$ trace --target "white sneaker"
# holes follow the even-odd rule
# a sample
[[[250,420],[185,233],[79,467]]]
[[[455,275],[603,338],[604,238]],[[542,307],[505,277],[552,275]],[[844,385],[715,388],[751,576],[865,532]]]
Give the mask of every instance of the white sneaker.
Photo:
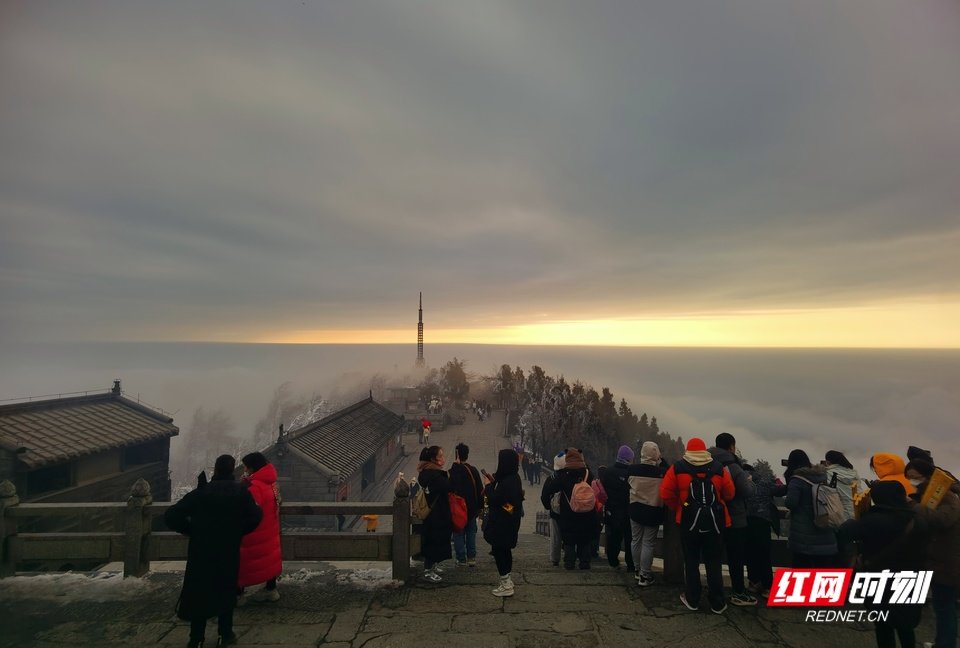
[[[426,580],[435,583],[442,582],[442,577],[433,570],[428,570],[424,572],[423,577]]]
[[[277,602],[280,598],[279,590],[275,589],[269,590],[265,589],[261,589],[253,595],[253,600],[260,602]]]
[[[503,597],[514,596],[514,583],[508,577],[506,580],[502,579],[497,587],[492,592],[494,596]]]

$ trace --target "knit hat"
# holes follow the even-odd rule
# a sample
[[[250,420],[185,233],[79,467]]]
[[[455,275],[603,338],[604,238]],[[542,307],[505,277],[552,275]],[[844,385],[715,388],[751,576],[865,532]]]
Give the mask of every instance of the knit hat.
[[[565,459],[565,469],[585,469],[586,465],[582,454],[575,448],[570,448],[566,450]]]
[[[706,447],[705,443],[702,439],[694,437],[689,440],[686,447],[686,451],[706,451]]]
[[[627,445],[623,445],[618,449],[616,461],[620,463],[624,463],[627,464],[632,463],[635,455],[634,451]]]
[[[924,459],[928,461],[932,461],[931,452],[920,448],[915,446],[909,446],[907,452],[907,457],[909,460],[918,459]]]
[[[561,451],[554,457],[553,467],[556,472],[565,468],[565,458],[566,454],[565,451]]]

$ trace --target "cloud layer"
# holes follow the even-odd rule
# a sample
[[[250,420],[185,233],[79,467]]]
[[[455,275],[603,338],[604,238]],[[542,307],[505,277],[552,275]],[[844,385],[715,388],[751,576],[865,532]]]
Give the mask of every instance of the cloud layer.
[[[81,7],[23,3],[0,14],[0,299],[0,334],[10,338],[237,339],[258,330],[402,327],[418,290],[427,292],[433,327],[479,327],[541,320],[839,306],[923,300],[959,301],[960,187],[960,7],[952,1],[775,4],[759,0],[693,4],[449,2],[406,3],[86,3]]]

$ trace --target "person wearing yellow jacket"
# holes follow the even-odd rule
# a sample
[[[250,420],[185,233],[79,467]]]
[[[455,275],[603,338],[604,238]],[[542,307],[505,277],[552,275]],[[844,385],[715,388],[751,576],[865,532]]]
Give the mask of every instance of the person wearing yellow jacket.
[[[366,532],[376,532],[378,525],[379,515],[375,514],[366,514],[362,516],[362,519],[366,521]]]

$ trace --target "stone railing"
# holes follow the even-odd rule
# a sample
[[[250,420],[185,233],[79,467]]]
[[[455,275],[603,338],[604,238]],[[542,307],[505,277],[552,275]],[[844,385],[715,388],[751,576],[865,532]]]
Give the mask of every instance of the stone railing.
[[[14,485],[8,481],[0,482],[0,577],[14,575],[18,563],[41,562],[105,562],[122,561],[124,576],[141,576],[149,572],[151,560],[186,560],[188,538],[175,532],[153,532],[153,518],[164,514],[172,503],[152,501],[149,484],[141,478],[134,484],[127,502],[79,503],[20,503]],[[352,560],[391,561],[393,579],[407,581],[410,574],[410,556],[418,538],[410,535],[410,506],[408,493],[401,493],[391,502],[286,502],[281,505],[281,515],[357,515],[372,514],[392,516],[394,531],[389,533],[317,532],[282,532],[281,539],[284,560],[295,561]],[[18,522],[22,520],[87,515],[104,513],[123,521],[115,531],[82,532],[18,533]]]

